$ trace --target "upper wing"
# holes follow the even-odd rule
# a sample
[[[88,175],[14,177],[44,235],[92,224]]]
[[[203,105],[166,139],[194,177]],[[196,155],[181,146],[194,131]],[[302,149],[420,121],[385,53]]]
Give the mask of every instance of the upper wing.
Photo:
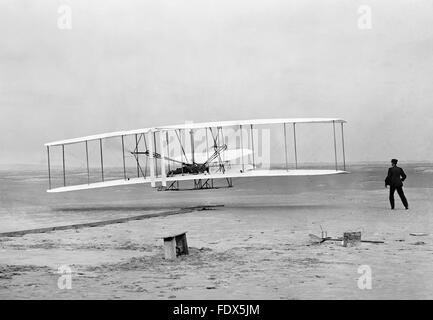
[[[51,142],[45,144],[45,146],[50,146],[71,144],[81,142],[102,139],[114,137],[139,134],[148,133],[152,131],[164,130],[165,129],[171,130],[182,129],[201,129],[205,128],[228,127],[259,125],[273,124],[306,123],[346,123],[345,119],[337,118],[278,118],[274,119],[260,119],[244,120],[222,121],[199,123],[190,123],[155,127],[124,131],[119,131],[82,137]]]
[[[273,119],[261,119],[243,120],[225,121],[221,121],[201,123],[188,123],[177,125],[173,125],[157,127],[157,129],[197,129],[223,127],[236,127],[243,126],[275,124],[310,123],[346,123],[345,119],[337,118],[277,118]]]

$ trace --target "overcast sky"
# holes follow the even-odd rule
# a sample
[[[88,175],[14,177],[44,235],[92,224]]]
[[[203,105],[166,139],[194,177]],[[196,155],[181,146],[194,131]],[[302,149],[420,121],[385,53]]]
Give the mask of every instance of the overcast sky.
[[[348,161],[388,161],[392,156],[404,160],[431,160],[433,155],[433,4],[431,0],[404,1],[398,0],[379,1],[333,0],[214,0],[124,0],[120,1],[94,0],[55,1],[51,0],[0,0],[0,164],[21,163],[45,164],[44,142],[104,132],[176,123],[258,118],[307,117],[340,117],[347,120],[346,147]],[[72,29],[58,29],[58,8],[65,4],[70,6],[72,15]],[[372,29],[359,29],[360,5],[370,5],[372,12]]]

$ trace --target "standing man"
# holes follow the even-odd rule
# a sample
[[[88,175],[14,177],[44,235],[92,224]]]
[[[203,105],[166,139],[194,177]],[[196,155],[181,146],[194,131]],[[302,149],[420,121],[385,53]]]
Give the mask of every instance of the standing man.
[[[403,191],[403,182],[406,178],[406,174],[404,173],[403,169],[397,166],[398,159],[392,159],[391,161],[392,167],[388,169],[388,174],[385,180],[385,187],[390,186],[390,191],[389,198],[391,209],[394,209],[395,204],[394,199],[394,194],[396,190],[406,210],[408,209],[408,203]]]

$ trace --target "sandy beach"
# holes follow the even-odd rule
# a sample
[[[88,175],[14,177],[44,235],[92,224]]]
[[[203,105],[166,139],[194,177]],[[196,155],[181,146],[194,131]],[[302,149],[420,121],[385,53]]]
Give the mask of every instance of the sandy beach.
[[[45,194],[46,180],[44,172],[1,172],[0,232],[96,221],[174,210],[185,207],[205,205],[224,205],[213,209],[146,219],[104,226],[0,238],[0,299],[201,299],[205,297],[211,299],[433,299],[433,249],[432,190],[433,166],[429,164],[403,165],[408,175],[405,190],[411,208],[406,212],[396,194],[396,211],[389,210],[388,193],[383,181],[388,166],[361,165],[349,167],[351,174],[335,176],[234,180],[234,188],[197,191],[160,192],[141,186],[58,194]],[[162,236],[186,230],[191,253],[172,262],[164,259]],[[381,244],[362,243],[353,247],[343,247],[340,242],[313,243],[308,234],[321,235],[321,228],[331,237],[341,237],[345,231],[361,231],[363,239],[385,241]],[[368,265],[372,272],[372,288],[361,290],[358,286],[358,267]],[[67,265],[72,271],[72,289],[60,289],[58,267]],[[423,236],[413,236],[409,233],[427,233]]]

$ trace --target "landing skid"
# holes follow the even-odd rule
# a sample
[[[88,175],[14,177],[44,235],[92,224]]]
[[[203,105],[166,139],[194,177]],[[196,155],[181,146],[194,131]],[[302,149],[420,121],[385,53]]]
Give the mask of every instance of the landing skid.
[[[232,178],[226,178],[227,185],[223,186],[214,186],[214,179],[194,179],[193,181],[194,183],[193,188],[180,188],[179,185],[179,181],[174,181],[167,186],[167,187],[160,186],[156,189],[159,191],[182,191],[201,190],[214,189],[229,188],[233,187],[233,185]]]

